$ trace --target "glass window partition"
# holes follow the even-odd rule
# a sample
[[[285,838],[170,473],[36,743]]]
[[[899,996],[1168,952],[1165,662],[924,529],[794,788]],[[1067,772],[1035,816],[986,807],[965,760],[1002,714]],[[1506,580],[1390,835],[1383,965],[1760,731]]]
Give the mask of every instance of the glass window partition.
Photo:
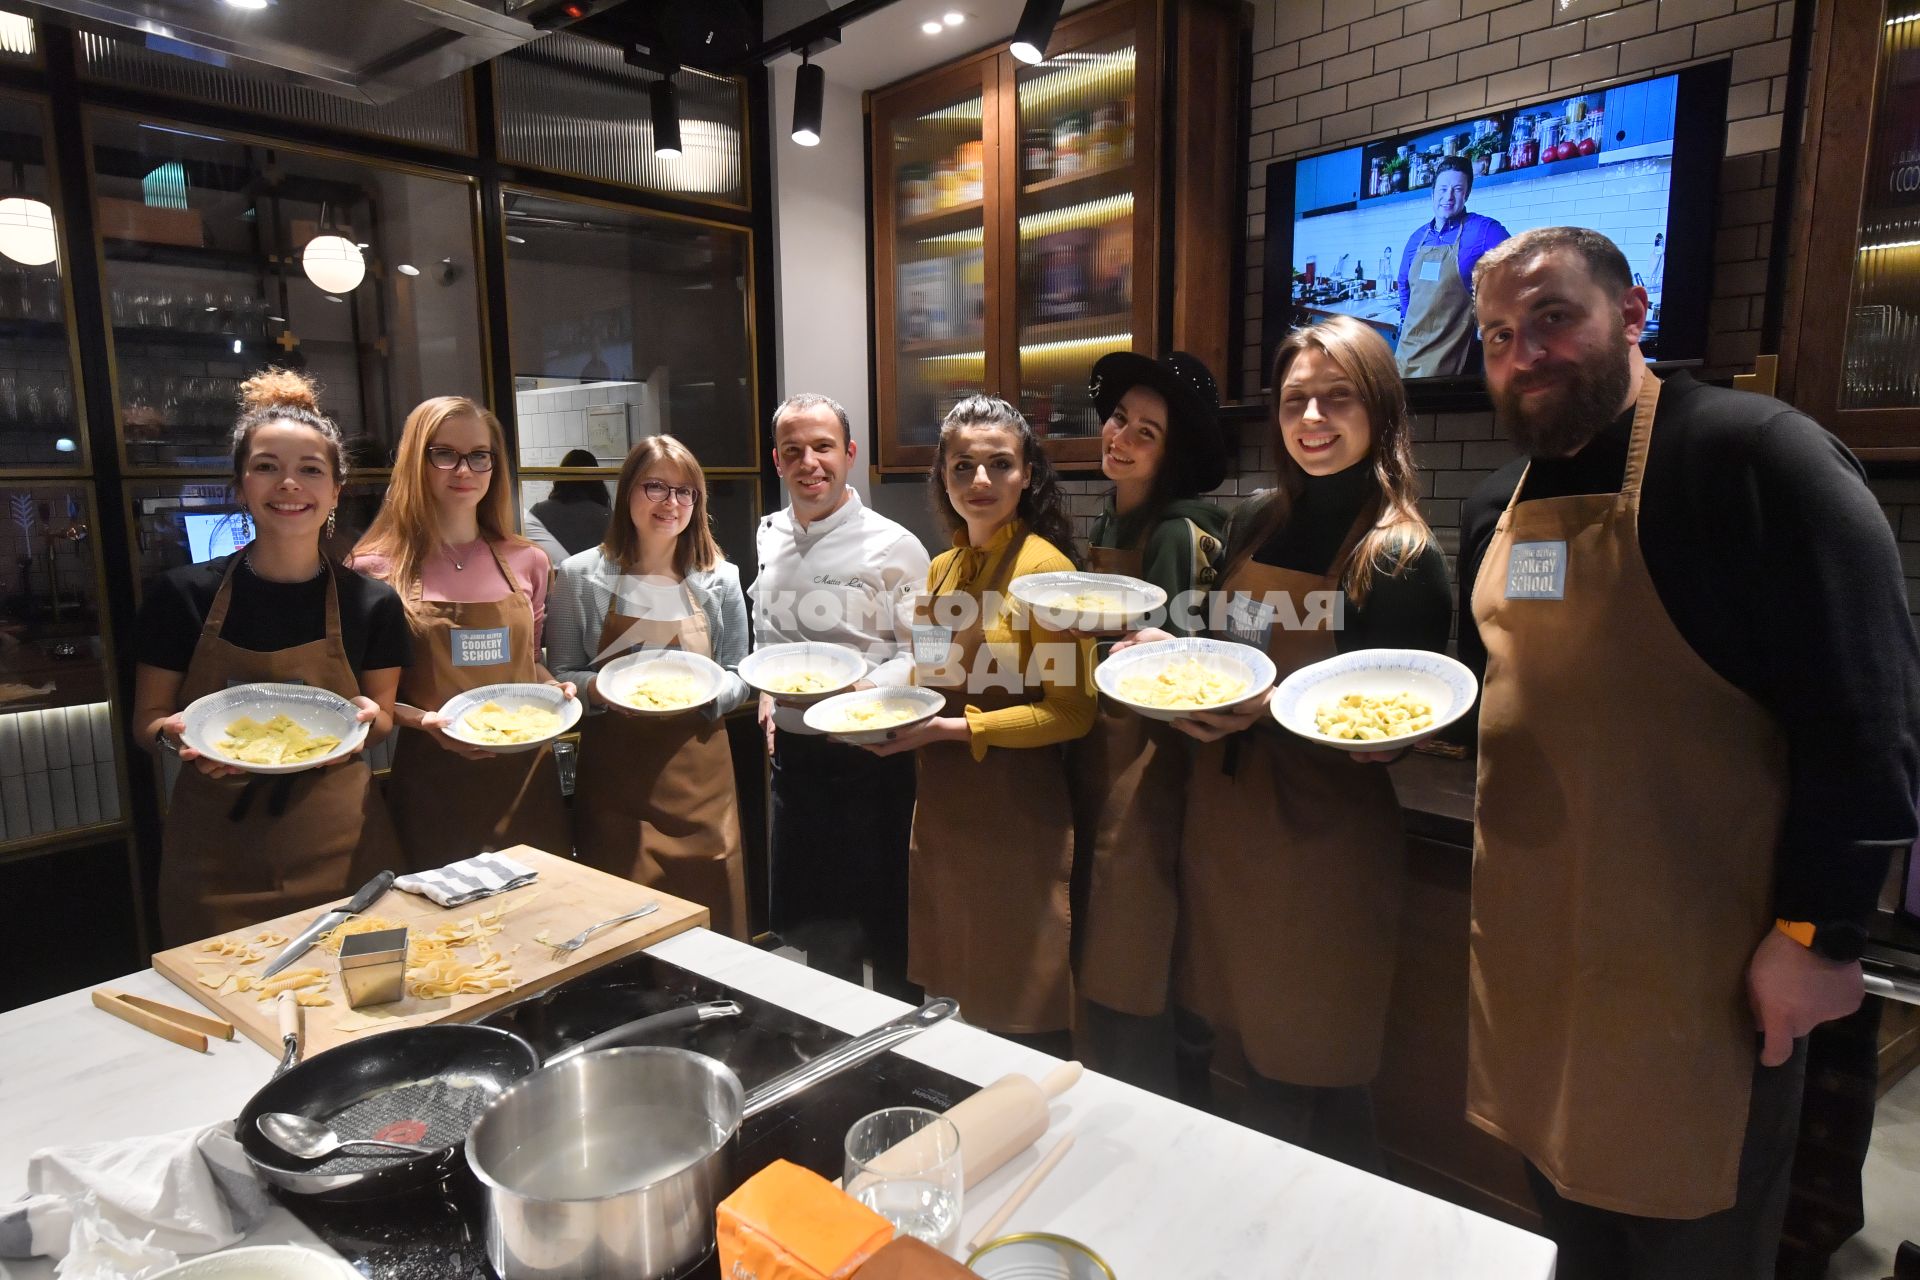
[[[73,375],[74,355],[56,225],[58,203],[48,165],[46,142],[50,132],[44,106],[33,100],[0,95],[0,351],[0,469],[79,467],[85,465],[86,447]]]
[[[520,464],[531,469],[581,465],[580,450],[601,466],[618,467],[633,443],[650,434],[671,433],[687,443],[706,469],[756,469],[758,461],[749,233],[741,228],[511,190],[505,197],[509,316]]]
[[[430,395],[457,393],[485,397],[486,381],[475,260],[475,196],[472,182],[99,113],[91,118],[98,220],[126,462],[133,468],[224,470],[238,387],[248,375],[269,364],[301,368],[322,382],[324,409],[336,419],[364,466],[385,463],[410,407]]]
[[[0,482],[0,654],[0,848],[121,820],[122,801],[117,762],[120,741],[112,713],[112,685],[91,500],[85,486],[56,483]]]

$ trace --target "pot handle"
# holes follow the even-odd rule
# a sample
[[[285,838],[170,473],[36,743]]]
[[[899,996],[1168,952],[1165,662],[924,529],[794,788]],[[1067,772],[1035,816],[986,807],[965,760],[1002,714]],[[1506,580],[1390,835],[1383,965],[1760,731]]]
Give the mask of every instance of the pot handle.
[[[958,1002],[948,998],[937,998],[928,1001],[916,1010],[842,1043],[799,1066],[764,1083],[746,1095],[741,1118],[749,1118],[802,1092],[815,1084],[878,1055],[959,1013]]]
[[[624,1046],[643,1040],[656,1033],[690,1027],[709,1020],[740,1015],[743,1007],[732,1001],[718,1001],[684,1006],[621,1025],[558,1052],[546,1059],[543,1065],[549,1067],[593,1051]]]

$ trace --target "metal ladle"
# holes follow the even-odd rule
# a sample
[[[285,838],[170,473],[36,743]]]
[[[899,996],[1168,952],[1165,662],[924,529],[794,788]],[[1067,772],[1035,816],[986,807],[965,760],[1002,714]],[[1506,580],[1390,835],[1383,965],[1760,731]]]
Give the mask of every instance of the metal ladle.
[[[257,1128],[270,1142],[293,1155],[312,1160],[322,1159],[346,1147],[370,1147],[403,1154],[432,1154],[442,1148],[372,1139],[343,1139],[323,1122],[286,1112],[269,1112],[258,1117]]]

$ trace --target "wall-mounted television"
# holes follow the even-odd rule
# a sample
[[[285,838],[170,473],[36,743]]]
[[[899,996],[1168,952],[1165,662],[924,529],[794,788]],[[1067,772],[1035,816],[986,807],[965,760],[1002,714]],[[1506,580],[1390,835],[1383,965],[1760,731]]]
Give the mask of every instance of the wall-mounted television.
[[[1273,350],[1291,328],[1337,313],[1355,315],[1392,344],[1415,404],[1433,408],[1484,403],[1480,348],[1471,313],[1471,267],[1486,250],[1513,234],[1543,226],[1572,224],[1598,229],[1619,244],[1652,303],[1644,353],[1661,364],[1696,362],[1705,356],[1717,196],[1730,66],[1724,59],[1669,74],[1546,99],[1331,151],[1277,162],[1267,167],[1262,384],[1268,380]]]

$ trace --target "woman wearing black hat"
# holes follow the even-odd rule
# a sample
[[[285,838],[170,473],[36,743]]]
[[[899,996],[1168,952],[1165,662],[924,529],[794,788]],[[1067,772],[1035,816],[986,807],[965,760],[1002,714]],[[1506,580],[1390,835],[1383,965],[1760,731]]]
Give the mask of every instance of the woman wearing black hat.
[[[1197,742],[1185,787],[1186,819],[1178,862],[1180,910],[1177,999],[1216,1029],[1237,1032],[1250,1072],[1241,1122],[1282,1139],[1378,1171],[1368,1086],[1378,1068],[1393,977],[1406,858],[1400,810],[1381,757],[1352,757],[1287,734],[1271,719],[1264,690],[1228,711],[1196,713],[1174,725]],[[1373,648],[1445,649],[1452,601],[1444,557],[1420,511],[1405,398],[1389,347],[1373,330],[1351,317],[1336,316],[1290,334],[1276,352],[1272,378],[1278,487],[1236,509],[1216,590],[1224,599],[1219,637],[1263,648],[1281,676],[1344,651]]]
[[[1094,728],[1069,749],[1076,819],[1075,868],[1085,885],[1082,909],[1077,913],[1078,977],[1086,1004],[1082,1055],[1098,1069],[1170,1097],[1175,1093],[1173,1032],[1167,997],[1178,906],[1174,867],[1182,825],[1188,742],[1168,727],[1103,698]],[[1184,635],[1198,626],[1198,612],[1189,602],[1209,589],[1226,524],[1226,512],[1197,496],[1220,485],[1227,472],[1227,450],[1216,414],[1218,398],[1214,380],[1198,358],[1177,352],[1164,361],[1124,350],[1105,355],[1093,367],[1090,390],[1102,418],[1102,472],[1114,485],[1094,526],[1088,558],[1091,569],[1141,578],[1163,588],[1169,597],[1168,630]]]

